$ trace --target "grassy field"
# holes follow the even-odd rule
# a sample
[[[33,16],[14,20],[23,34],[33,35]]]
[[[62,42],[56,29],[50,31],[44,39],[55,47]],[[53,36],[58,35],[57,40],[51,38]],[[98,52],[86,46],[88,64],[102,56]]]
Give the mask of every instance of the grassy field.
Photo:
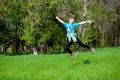
[[[93,55],[89,52],[85,52],[77,53],[76,56],[75,60],[71,60],[69,54],[49,55],[44,55],[42,54],[37,56],[31,55],[12,56],[0,55],[0,80],[120,80],[120,47],[114,47],[110,48],[100,48],[96,49],[96,54]]]

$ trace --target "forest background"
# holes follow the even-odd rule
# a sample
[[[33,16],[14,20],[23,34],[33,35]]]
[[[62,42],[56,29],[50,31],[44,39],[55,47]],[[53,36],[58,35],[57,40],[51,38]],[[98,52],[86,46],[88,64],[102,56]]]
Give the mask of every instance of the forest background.
[[[0,0],[0,53],[3,54],[28,54],[26,53],[33,52],[36,56],[36,54],[44,52],[56,53],[63,52],[64,47],[66,42],[66,32],[64,26],[58,22],[55,18],[56,16],[60,17],[63,21],[68,22],[69,17],[72,15],[76,16],[76,22],[79,22],[87,20],[91,20],[95,21],[91,24],[89,24],[81,25],[76,31],[80,40],[87,44],[96,48],[97,47],[105,47],[120,46],[120,1],[118,0]],[[81,48],[77,45],[73,44],[77,46],[72,46],[72,50],[77,51],[79,51],[86,50]]]

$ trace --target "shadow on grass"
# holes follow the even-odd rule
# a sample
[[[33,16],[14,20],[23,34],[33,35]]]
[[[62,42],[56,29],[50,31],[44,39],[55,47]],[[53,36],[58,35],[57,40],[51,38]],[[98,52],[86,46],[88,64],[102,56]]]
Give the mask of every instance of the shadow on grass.
[[[83,61],[83,64],[90,64],[90,61],[87,59]]]
[[[34,53],[32,52],[11,52],[13,53],[8,53],[2,54],[8,56],[13,56],[26,55],[32,55]],[[67,54],[64,52],[41,52],[37,54],[40,55],[40,54],[47,55],[52,55],[57,54],[55,55],[63,54]]]
[[[25,55],[29,55],[33,53],[31,52],[19,52],[15,53],[17,52],[14,52],[10,53],[6,53],[2,55],[10,56],[14,56]]]
[[[85,64],[86,65],[87,65],[91,64],[90,60],[87,59],[81,62],[81,61],[74,62],[71,66],[70,64],[70,68],[71,68]]]

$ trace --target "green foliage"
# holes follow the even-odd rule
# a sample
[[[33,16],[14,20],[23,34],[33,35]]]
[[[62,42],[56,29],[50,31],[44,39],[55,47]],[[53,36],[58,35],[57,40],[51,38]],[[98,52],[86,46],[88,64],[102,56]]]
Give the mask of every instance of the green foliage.
[[[45,55],[41,54],[37,56],[30,55],[14,56],[10,56],[0,55],[0,76],[1,74],[0,79],[3,80],[9,80],[7,79],[14,80],[35,80],[74,80],[119,80],[120,78],[120,63],[119,58],[120,60],[120,53],[119,55],[120,49],[120,47],[113,47],[111,48],[100,48],[96,49],[96,54],[93,55],[88,52],[82,52],[76,55],[76,57],[74,61],[73,61],[69,55],[70,54],[50,55]]]
[[[62,20],[67,22],[70,15],[72,14],[76,16],[76,22],[80,22],[82,19],[83,10],[83,6],[84,0],[1,0],[0,3],[0,46],[4,44],[4,48],[10,45],[8,44],[13,45],[8,47],[15,49],[15,45],[18,45],[19,48],[25,46],[23,45],[29,46],[27,45],[31,46],[35,45],[41,52],[44,47],[46,48],[46,49],[50,47],[50,49],[45,51],[56,51],[54,52],[62,51],[65,43],[66,37],[65,29],[62,24],[58,23],[54,16],[59,16]],[[85,34],[81,37],[84,42],[91,45],[96,46],[108,46],[119,45],[119,31],[120,33],[119,24],[119,2],[118,0],[112,1],[114,2],[103,0],[86,0],[87,2],[87,11],[86,20],[93,20],[95,24],[88,26],[90,25],[85,25]],[[25,50],[19,50],[22,52]],[[21,43],[24,41],[25,44]],[[13,44],[11,42],[14,40]],[[75,47],[72,48],[75,49]],[[115,3],[117,4],[112,4]],[[17,41],[18,38],[18,43]]]
[[[26,42],[26,44],[30,45],[31,43],[31,45],[35,43],[35,40],[33,36],[33,30],[35,29],[32,29],[28,26],[27,25],[24,29],[24,34],[21,38],[21,40],[25,40]]]
[[[96,42],[100,41],[99,40],[99,36],[98,38],[99,35],[97,31],[97,25],[93,24],[91,27],[91,25],[87,27],[86,28],[84,35],[82,36],[82,40],[86,43],[90,44]],[[94,46],[96,45],[95,43]]]

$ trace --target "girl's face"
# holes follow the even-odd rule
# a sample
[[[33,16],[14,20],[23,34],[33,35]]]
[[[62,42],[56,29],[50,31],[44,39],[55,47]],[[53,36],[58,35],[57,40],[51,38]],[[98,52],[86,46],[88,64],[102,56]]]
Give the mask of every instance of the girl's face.
[[[70,18],[69,21],[69,23],[73,23],[74,22],[74,18]]]

